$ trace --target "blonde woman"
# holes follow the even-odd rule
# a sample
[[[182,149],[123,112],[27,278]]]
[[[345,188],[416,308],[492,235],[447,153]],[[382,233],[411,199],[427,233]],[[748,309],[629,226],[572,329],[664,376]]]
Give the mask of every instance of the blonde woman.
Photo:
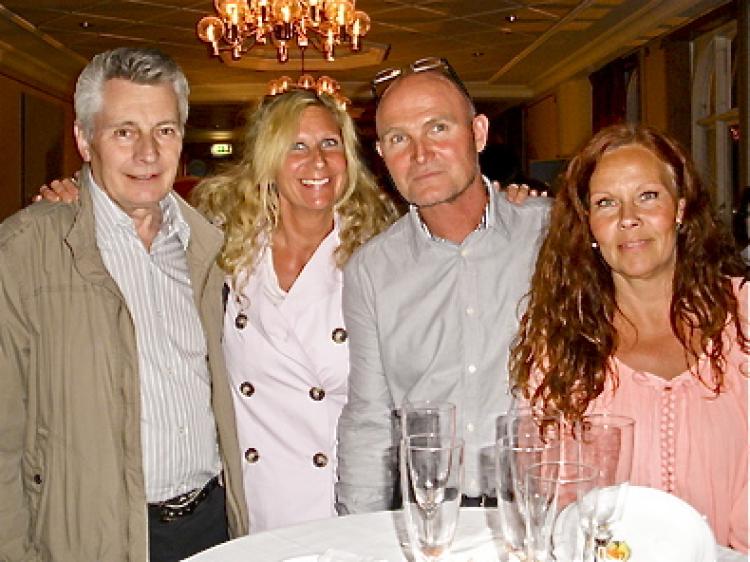
[[[356,135],[352,119],[329,98],[298,89],[263,102],[250,118],[242,161],[219,175],[203,181],[194,192],[194,204],[225,231],[225,243],[218,260],[227,275],[224,348],[237,418],[238,436],[244,462],[244,481],[252,533],[335,515],[333,493],[336,465],[336,424],[347,394],[348,346],[341,310],[342,275],[340,269],[357,247],[389,225],[396,218],[394,207],[383,197],[370,173],[358,157]]]

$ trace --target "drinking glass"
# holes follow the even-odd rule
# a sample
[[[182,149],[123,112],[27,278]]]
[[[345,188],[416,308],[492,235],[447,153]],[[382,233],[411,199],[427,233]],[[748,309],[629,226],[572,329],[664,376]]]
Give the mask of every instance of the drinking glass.
[[[524,495],[525,491],[524,481],[527,468],[535,463],[557,461],[559,457],[559,428],[555,425],[546,429],[543,437],[537,422],[529,415],[507,415],[505,420],[498,419],[498,428],[505,427],[496,443],[495,469],[498,517],[506,552],[520,559],[525,559],[528,549],[527,525]]]
[[[532,465],[526,470],[526,490],[525,494],[529,543],[528,558],[536,562],[580,560],[583,550],[578,547],[578,526],[585,526],[592,516],[595,508],[597,496],[596,477],[596,469],[585,464],[562,461],[556,462],[544,462]],[[579,525],[570,526],[564,525],[558,526],[567,533],[553,533],[559,516],[569,505],[577,509],[567,512],[579,518]]]
[[[463,474],[463,459],[464,449],[463,440],[437,434],[410,435],[402,441],[401,472],[403,502],[406,525],[413,554],[417,561],[434,562],[446,560],[454,537],[460,505]]]
[[[597,560],[601,557],[603,548],[612,540],[611,525],[617,522],[621,517],[627,495],[628,484],[631,476],[634,439],[634,419],[624,416],[595,414],[586,416],[575,427],[576,440],[579,446],[579,456],[580,462],[594,467],[597,471],[597,485],[600,489],[590,527],[583,529],[588,548],[593,548]]]
[[[449,436],[454,440],[456,436],[456,407],[453,403],[427,400],[425,401],[405,401],[402,405],[400,411],[402,438],[405,439],[412,435],[430,435]]]

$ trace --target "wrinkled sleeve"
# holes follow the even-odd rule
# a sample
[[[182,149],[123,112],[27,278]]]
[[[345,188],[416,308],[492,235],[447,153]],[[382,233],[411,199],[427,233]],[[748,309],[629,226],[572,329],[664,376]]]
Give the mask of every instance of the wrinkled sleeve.
[[[30,539],[30,512],[23,488],[21,464],[26,420],[26,379],[29,362],[28,335],[18,310],[20,297],[7,275],[12,258],[0,250],[0,262],[5,272],[0,272],[0,389],[0,476],[0,560],[6,562],[36,560],[42,559],[32,546]]]
[[[344,270],[343,305],[344,320],[349,337],[350,368],[348,398],[339,421],[338,432],[338,470],[339,480],[336,486],[336,506],[339,514],[366,512],[392,508],[397,474],[397,462],[393,400],[387,384],[381,357],[377,326],[376,305],[377,296],[359,256],[355,255]]]

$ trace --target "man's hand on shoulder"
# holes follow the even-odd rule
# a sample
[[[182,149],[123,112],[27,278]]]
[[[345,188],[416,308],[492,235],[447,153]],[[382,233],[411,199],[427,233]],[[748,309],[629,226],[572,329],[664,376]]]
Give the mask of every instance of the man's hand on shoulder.
[[[77,172],[74,177],[68,178],[64,178],[60,180],[53,180],[49,186],[45,185],[41,186],[37,195],[33,198],[34,202],[45,200],[51,202],[57,202],[72,203],[78,200],[79,195],[78,176]]]

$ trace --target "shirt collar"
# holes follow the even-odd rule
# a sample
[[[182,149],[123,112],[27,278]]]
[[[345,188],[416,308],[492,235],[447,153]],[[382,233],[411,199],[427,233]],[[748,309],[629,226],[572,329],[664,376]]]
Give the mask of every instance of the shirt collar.
[[[474,232],[481,231],[493,225],[495,220],[494,205],[493,203],[495,194],[488,177],[482,176],[483,181],[487,190],[488,198],[482,217]],[[447,243],[452,243],[445,239],[435,235],[430,231],[428,226],[423,221],[418,211],[418,207],[414,205],[410,205],[409,210],[419,228],[432,242]]]
[[[97,237],[104,242],[112,241],[116,228],[123,229],[137,235],[132,219],[117,205],[95,181],[89,166],[85,165],[82,172],[92,187],[91,192],[94,205],[94,210],[97,221]],[[184,249],[187,249],[190,238],[190,227],[184,219],[178,204],[174,195],[170,192],[159,204],[162,211],[162,224],[157,238],[165,238],[175,233]]]

